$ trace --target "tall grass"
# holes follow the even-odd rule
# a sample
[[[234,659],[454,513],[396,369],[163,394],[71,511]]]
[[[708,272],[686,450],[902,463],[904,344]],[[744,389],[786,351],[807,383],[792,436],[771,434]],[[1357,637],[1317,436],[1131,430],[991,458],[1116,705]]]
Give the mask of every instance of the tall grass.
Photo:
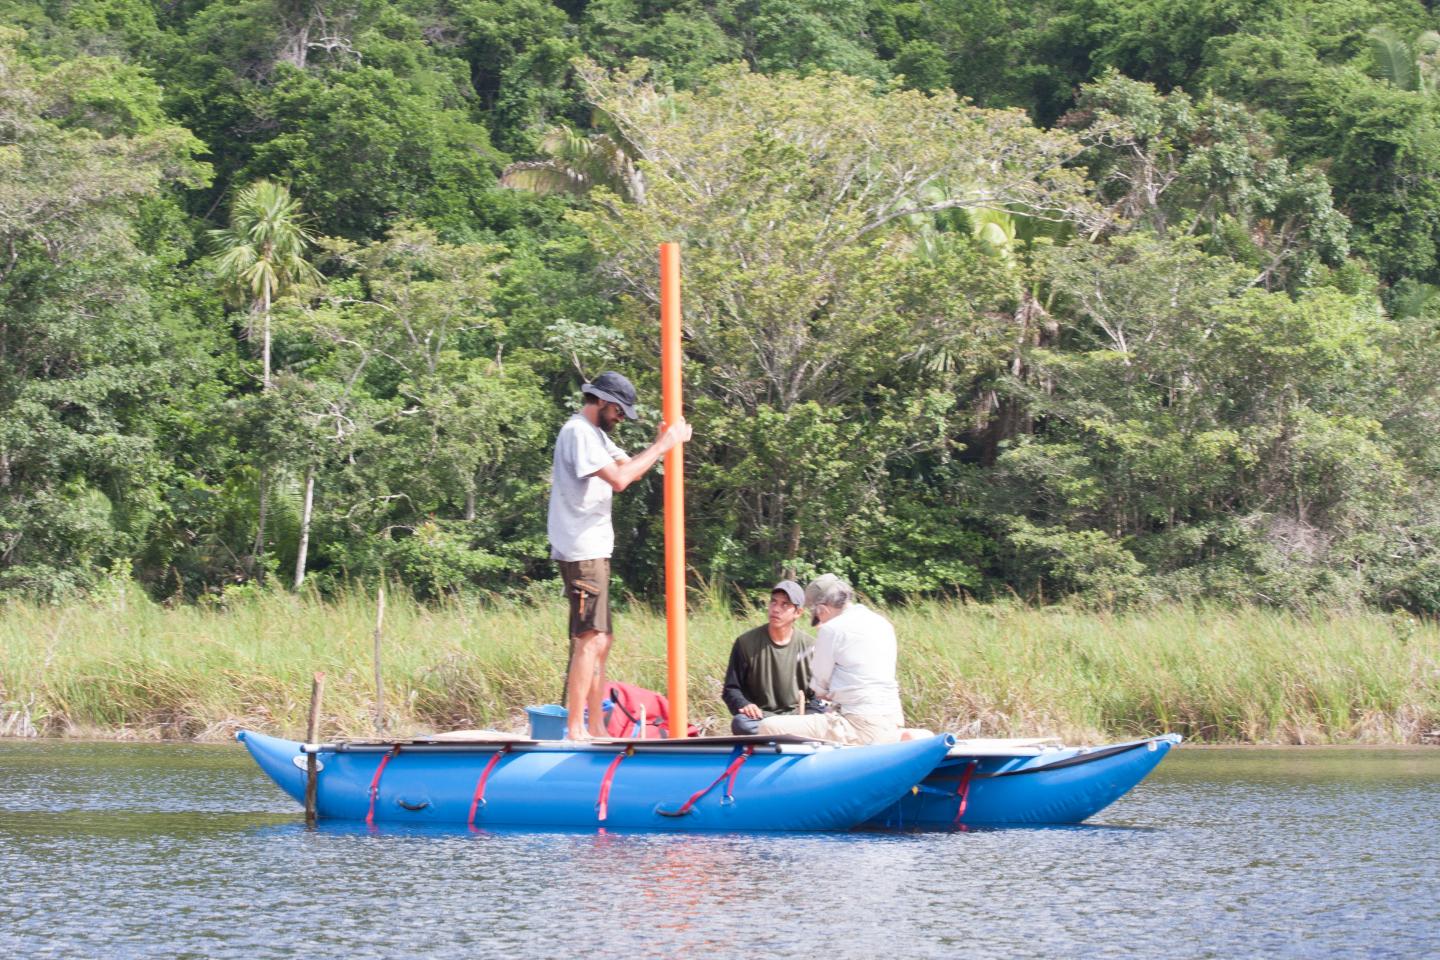
[[[1172,731],[1207,741],[1261,743],[1404,743],[1440,741],[1440,629],[1433,623],[1373,613],[1295,613],[1249,608],[1174,606],[1114,615],[1051,609],[929,605],[893,613],[903,642],[903,684],[912,716],[934,726],[971,735],[1009,736],[1051,733],[1072,739]]]
[[[1434,624],[1367,613],[1297,615],[1276,611],[1211,607],[1169,607],[1117,615],[1006,606],[924,604],[889,610],[901,639],[901,683],[909,723],[974,736],[1058,736],[1074,741],[1173,731],[1213,742],[1398,743],[1440,739],[1440,632]],[[160,607],[130,593],[101,602],[57,607],[16,604],[0,607],[0,735],[23,734],[220,739],[246,726],[296,736],[304,729],[311,671],[326,671],[325,735],[373,734],[372,598],[355,592],[330,601],[276,592],[245,599],[226,610]],[[524,730],[524,705],[558,700],[567,651],[564,605],[464,603],[429,606],[393,597],[386,611],[383,666],[388,729],[394,733],[477,727]],[[712,604],[691,615],[689,654],[691,719],[718,733],[729,727],[718,695],[732,638],[761,617],[738,617]],[[649,609],[621,611],[611,676],[664,690],[666,674],[664,618]]]

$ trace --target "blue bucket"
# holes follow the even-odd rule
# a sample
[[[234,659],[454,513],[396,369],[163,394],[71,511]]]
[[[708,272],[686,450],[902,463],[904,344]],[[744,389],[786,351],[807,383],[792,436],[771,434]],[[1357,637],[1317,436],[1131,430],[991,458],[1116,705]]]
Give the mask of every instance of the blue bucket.
[[[568,712],[565,707],[555,704],[545,704],[526,708],[530,726],[530,738],[536,740],[565,740]],[[604,718],[608,724],[613,705],[609,698],[602,701]]]

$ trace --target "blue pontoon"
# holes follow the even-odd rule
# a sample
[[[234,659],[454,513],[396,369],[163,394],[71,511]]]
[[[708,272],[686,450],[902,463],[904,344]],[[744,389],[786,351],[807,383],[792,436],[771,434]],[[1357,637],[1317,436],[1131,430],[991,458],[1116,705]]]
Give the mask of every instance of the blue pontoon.
[[[1077,823],[1098,812],[1142,780],[1180,739],[1171,735],[1097,748],[1066,748],[1036,741],[957,741],[947,735],[888,745],[845,747],[788,737],[729,737],[577,743],[497,737],[485,739],[420,738],[402,741],[357,741],[311,746],[244,730],[237,735],[264,771],[295,800],[304,801],[307,750],[318,756],[317,809],[319,817],[382,823],[700,831],[793,831],[844,830],[859,826],[899,829],[951,829],[967,826]]]
[[[1099,747],[1065,747],[1046,740],[974,740],[958,742],[934,770],[921,782],[868,822],[867,826],[897,829],[952,829],[965,826],[1006,826],[1080,823],[1104,809],[1143,780],[1182,739],[1176,734],[1166,735]]]
[[[585,744],[524,739],[460,741],[441,738],[318,745],[317,815],[376,823],[428,824],[709,831],[816,831],[849,829],[876,815],[932,772],[954,744],[954,737],[942,735],[909,742],[861,748],[844,748],[792,738],[695,738],[679,740],[602,741]],[[244,730],[237,735],[264,771],[295,800],[304,802],[306,745]]]

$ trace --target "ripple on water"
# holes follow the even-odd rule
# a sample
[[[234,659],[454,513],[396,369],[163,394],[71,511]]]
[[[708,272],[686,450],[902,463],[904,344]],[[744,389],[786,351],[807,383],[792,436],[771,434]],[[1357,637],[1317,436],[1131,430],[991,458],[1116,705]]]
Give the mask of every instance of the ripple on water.
[[[346,824],[305,831],[293,804],[256,771],[238,747],[11,742],[0,751],[0,956],[385,957],[545,957],[603,953],[620,957],[1054,957],[1416,957],[1440,955],[1440,912],[1433,890],[1440,873],[1440,751],[1177,750],[1151,779],[1088,826],[923,835],[885,834],[742,836],[426,831],[367,832]]]

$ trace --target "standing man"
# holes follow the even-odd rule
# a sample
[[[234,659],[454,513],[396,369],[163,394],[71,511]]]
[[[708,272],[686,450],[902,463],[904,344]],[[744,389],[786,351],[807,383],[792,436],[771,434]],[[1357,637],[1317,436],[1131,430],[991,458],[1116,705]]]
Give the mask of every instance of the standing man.
[[[614,536],[611,518],[611,498],[645,474],[667,451],[691,438],[692,428],[683,420],[670,426],[662,423],[654,443],[632,460],[608,436],[621,421],[636,418],[636,392],[630,381],[620,373],[606,372],[581,387],[585,403],[561,428],[554,450],[547,528],[553,557],[558,563],[569,602],[570,660],[566,683],[567,737],[573,741],[605,736],[601,707],[606,661],[613,640],[608,595]],[[588,705],[589,732],[582,721]]]
[[[772,588],[767,611],[767,624],[742,633],[734,642],[721,696],[732,715],[732,733],[740,735],[756,734],[762,718],[783,714],[820,712],[810,688],[810,659],[814,639],[794,629],[803,612],[804,593],[796,582],[784,579]]]
[[[771,717],[760,722],[758,733],[769,735],[790,734],[830,740],[845,744],[894,743],[905,733],[896,675],[897,645],[893,627],[884,617],[853,600],[853,590],[845,580],[827,573],[810,583],[804,594],[805,604],[812,612],[812,625],[818,625],[810,679],[815,694],[832,702],[831,710],[824,715]]]

